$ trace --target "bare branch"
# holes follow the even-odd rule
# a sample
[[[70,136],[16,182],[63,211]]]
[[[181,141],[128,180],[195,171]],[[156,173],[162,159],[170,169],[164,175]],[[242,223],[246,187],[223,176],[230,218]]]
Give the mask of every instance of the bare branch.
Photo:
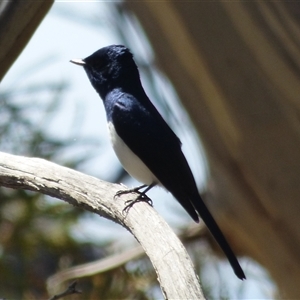
[[[75,282],[71,283],[65,291],[57,295],[55,295],[48,300],[57,300],[69,295],[74,294],[78,294],[82,293],[82,292],[76,289],[77,281],[73,281]]]
[[[123,214],[123,210],[125,206],[125,202],[137,196],[133,194],[125,195],[114,200],[114,196],[116,192],[124,188],[120,185],[108,183],[98,179],[38,158],[28,158],[2,153],[0,153],[0,185],[16,189],[23,189],[35,191],[61,199],[77,207],[80,207],[93,212],[118,223],[129,230],[140,243],[149,257],[156,271],[161,288],[165,298],[192,299],[203,299],[201,289],[191,261],[185,249],[174,233],[166,223],[155,211],[152,207],[145,203],[141,202],[133,206],[127,214]]]
[[[80,278],[90,276],[108,271],[119,267],[134,259],[137,259],[145,255],[145,252],[141,246],[136,247],[132,248],[117,254],[112,255],[95,261],[69,268],[65,270],[59,272],[48,279],[47,282],[48,289],[51,289],[56,286],[66,281],[71,280],[75,278]]]
[[[114,254],[104,258],[87,263],[76,266],[60,271],[52,276],[47,280],[47,285],[49,291],[54,287],[66,281],[73,280],[73,279],[91,276],[109,271],[124,265],[130,261],[141,258],[146,255],[145,252],[141,246],[137,246],[126,250],[121,253]],[[184,243],[189,243],[198,240],[202,237],[206,237],[208,231],[202,222],[201,226],[194,224],[186,229],[178,236],[180,240]]]

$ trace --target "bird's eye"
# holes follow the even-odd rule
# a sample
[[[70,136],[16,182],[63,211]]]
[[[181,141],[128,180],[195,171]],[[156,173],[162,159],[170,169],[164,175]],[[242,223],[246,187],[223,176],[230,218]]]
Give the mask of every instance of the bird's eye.
[[[98,61],[92,64],[94,68],[101,69],[104,65],[105,67],[105,63],[102,61]]]
[[[98,69],[102,69],[108,66],[106,65],[109,65],[109,61],[105,58],[107,57],[103,57],[95,59],[95,61],[93,63],[94,67],[96,67]]]
[[[109,64],[107,62],[103,61],[100,62],[95,66],[97,70],[101,71],[102,72],[107,72],[109,69]]]

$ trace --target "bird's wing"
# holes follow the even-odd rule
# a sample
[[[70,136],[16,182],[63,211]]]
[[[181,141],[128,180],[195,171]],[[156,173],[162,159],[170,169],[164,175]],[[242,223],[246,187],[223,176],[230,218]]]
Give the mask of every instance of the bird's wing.
[[[111,116],[116,132],[126,144],[146,165],[166,189],[171,192],[174,196],[187,211],[195,221],[199,220],[193,204],[193,199],[197,199],[199,196],[193,175],[181,150],[181,144],[178,138],[163,119],[151,103],[146,107],[139,102],[131,95],[122,95],[114,105]]]
[[[168,190],[169,190],[195,221],[199,221],[197,211],[228,258],[233,268],[236,275],[241,279],[245,279],[244,273],[236,257],[226,239],[198,193],[194,178],[186,160],[181,150],[181,144],[178,138],[165,122],[153,106],[145,107],[129,97],[115,103],[112,116],[115,129],[118,134],[132,151],[141,159],[163,185]]]

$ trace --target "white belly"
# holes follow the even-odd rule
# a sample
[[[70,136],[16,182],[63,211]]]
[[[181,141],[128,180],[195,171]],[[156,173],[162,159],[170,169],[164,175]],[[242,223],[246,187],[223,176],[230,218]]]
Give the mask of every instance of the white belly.
[[[109,121],[108,126],[111,142],[114,150],[118,158],[126,171],[133,177],[140,182],[144,184],[149,185],[153,183],[159,183],[159,182],[152,172],[149,169],[141,160],[138,156],[133,153],[116,132],[113,124]]]

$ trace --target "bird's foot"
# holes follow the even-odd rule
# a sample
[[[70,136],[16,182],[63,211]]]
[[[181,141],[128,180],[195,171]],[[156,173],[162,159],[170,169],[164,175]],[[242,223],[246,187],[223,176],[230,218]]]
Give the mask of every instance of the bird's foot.
[[[133,207],[134,204],[140,202],[145,202],[151,206],[153,206],[153,202],[152,201],[146,194],[146,192],[150,190],[155,184],[149,185],[151,186],[144,185],[134,188],[131,189],[118,191],[115,195],[115,197],[118,197],[124,194],[132,193],[136,193],[140,194],[136,197],[137,198],[132,200],[128,200],[125,202],[126,206],[122,211],[127,213],[131,207]],[[145,190],[141,192],[140,189],[144,188],[147,187]]]
[[[133,205],[139,202],[146,202],[148,205],[153,206],[153,202],[148,196],[144,195],[139,195],[136,199],[132,200],[129,200],[125,202],[126,205],[124,209],[123,210],[124,213],[128,213],[128,212]]]
[[[145,190],[144,192],[140,192],[139,190],[147,186],[148,185],[142,185],[131,189],[123,190],[118,191],[115,195],[114,198],[119,197],[124,194],[134,193],[138,193],[140,195],[145,195]]]

